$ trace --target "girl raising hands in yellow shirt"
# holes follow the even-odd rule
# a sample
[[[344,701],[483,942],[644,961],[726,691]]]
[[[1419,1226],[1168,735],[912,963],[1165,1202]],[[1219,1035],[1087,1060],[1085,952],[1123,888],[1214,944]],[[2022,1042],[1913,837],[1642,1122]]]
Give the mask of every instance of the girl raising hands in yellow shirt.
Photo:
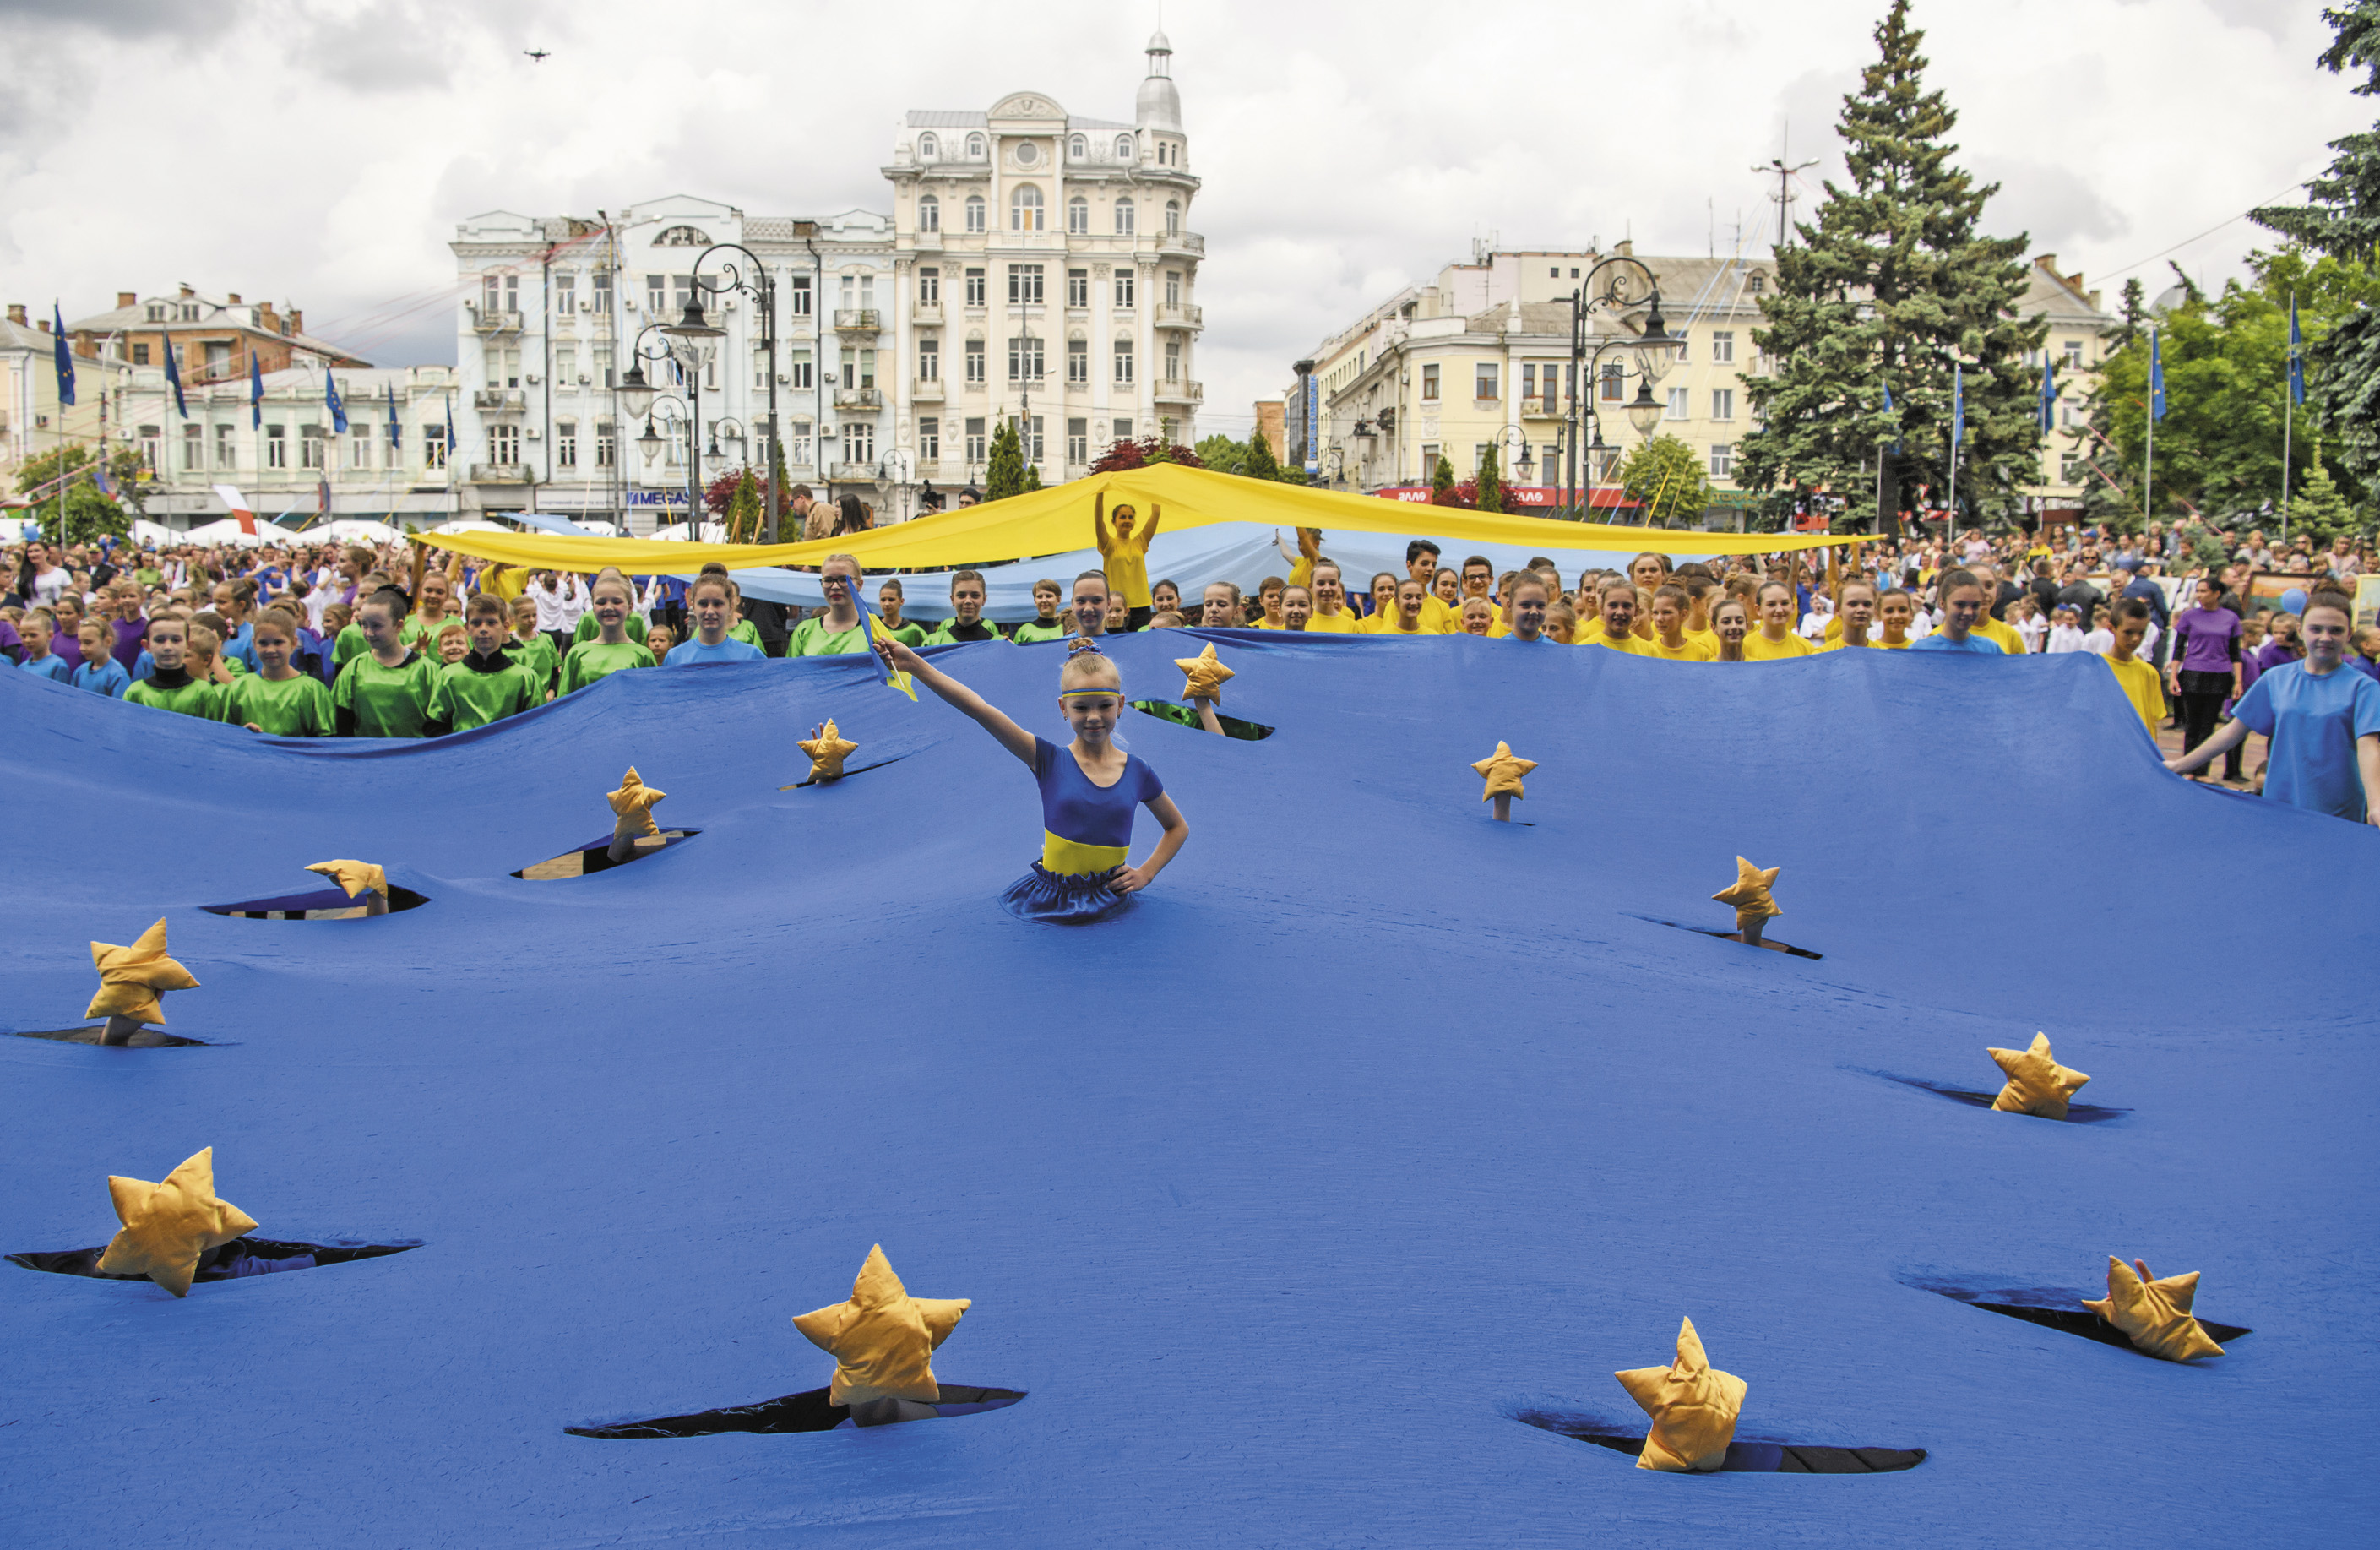
[[[1127,628],[1136,630],[1146,627],[1152,613],[1150,586],[1147,573],[1147,557],[1149,544],[1159,531],[1162,508],[1152,503],[1151,514],[1145,525],[1139,523],[1135,506],[1120,502],[1111,516],[1105,509],[1103,492],[1095,495],[1094,517],[1095,538],[1112,592],[1121,598],[1129,612]]]

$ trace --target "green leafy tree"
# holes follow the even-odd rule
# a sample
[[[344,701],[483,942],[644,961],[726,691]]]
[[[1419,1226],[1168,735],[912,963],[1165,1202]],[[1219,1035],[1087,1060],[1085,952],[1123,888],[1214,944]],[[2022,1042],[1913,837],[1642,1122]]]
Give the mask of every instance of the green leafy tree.
[[[2360,268],[2369,264],[2380,244],[2380,126],[2329,142],[2335,155],[2327,171],[2305,185],[2312,200],[2308,205],[2257,208],[2251,218],[2319,254]],[[2309,386],[2338,440],[2340,462],[2366,488],[2380,483],[2380,313],[2362,309],[2338,318],[2308,350]],[[2364,78],[2351,89],[2357,95],[2380,95],[2380,0],[2355,0],[2323,12],[2336,36],[2318,62],[2334,73],[2360,72]]]
[[[2289,506],[2290,534],[2324,545],[2340,534],[2354,532],[2359,526],[2353,507],[2334,481],[2327,468],[2317,458],[2303,476]]]
[[[773,479],[774,508],[770,514],[770,537],[775,537],[786,511],[790,486],[782,439],[773,439],[771,446],[771,465]]]
[[[1274,456],[1269,439],[1259,429],[1252,433],[1242,451],[1240,471],[1249,477],[1281,482],[1286,477],[1288,472]],[[1300,470],[1297,482],[1303,482],[1303,473]]]
[[[1038,464],[1026,464],[1022,489],[1021,493],[1028,493],[1040,490],[1043,486],[1039,473]]]
[[[1201,439],[1196,449],[1205,467],[1210,470],[1245,475],[1250,470],[1245,466],[1249,450],[1241,444],[1217,432]],[[1251,439],[1261,441],[1260,436]]]
[[[1963,361],[1967,440],[1961,453],[1961,494],[2034,481],[2037,465],[2036,374],[2022,359],[2046,337],[2047,321],[2023,319],[2017,310],[2028,282],[2024,236],[1998,238],[1981,234],[1984,208],[1999,186],[1980,186],[1952,162],[1955,116],[1941,92],[1925,90],[1922,32],[1909,25],[1909,0],[1896,0],[1875,33],[1880,55],[1845,101],[1838,129],[1845,143],[1849,187],[1828,183],[1815,222],[1799,226],[1801,242],[1777,254],[1777,283],[1761,302],[1769,325],[1753,337],[1778,371],[1744,379],[1762,427],[1738,443],[1738,480],[1750,488],[1833,489],[1864,505],[1877,457],[1884,457],[1881,515],[1889,523],[1907,506],[1909,486],[1947,487],[1954,362]]]
[[[128,533],[132,517],[139,507],[136,479],[143,467],[139,453],[127,449],[113,454],[107,462],[110,478],[124,494],[124,505],[102,493],[88,471],[96,460],[91,448],[72,445],[30,458],[20,464],[15,488],[20,494],[37,490],[64,476],[74,475],[63,488],[42,494],[29,514],[39,519],[43,532],[67,543],[90,542],[103,536],[122,536]]]
[[[1442,452],[1432,473],[1432,504],[1441,504],[1452,494],[1456,482],[1452,465]]]
[[[728,542],[758,542],[761,524],[763,502],[759,482],[747,468],[742,474],[731,497],[725,516]]]
[[[1484,450],[1478,470],[1475,478],[1476,509],[1485,512],[1503,512],[1503,482],[1500,471],[1498,446],[1491,443]]]
[[[1712,490],[1694,448],[1678,437],[1662,433],[1628,454],[1621,466],[1621,482],[1629,500],[1645,503],[1647,523],[1664,526],[1682,518],[1700,516],[1712,499]]]
[[[1020,494],[1025,488],[1025,469],[1020,439],[1013,421],[1003,417],[997,422],[989,452],[985,481],[985,500],[994,501]]]

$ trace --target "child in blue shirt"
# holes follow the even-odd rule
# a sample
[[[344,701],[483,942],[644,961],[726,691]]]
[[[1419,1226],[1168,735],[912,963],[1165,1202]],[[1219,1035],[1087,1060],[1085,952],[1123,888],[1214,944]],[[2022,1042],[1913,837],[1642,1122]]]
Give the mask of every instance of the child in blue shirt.
[[[92,617],[82,624],[80,641],[84,664],[74,671],[69,680],[73,687],[114,698],[123,698],[131,682],[130,676],[110,653],[114,632],[109,621]]]
[[[1120,671],[1087,637],[1074,643],[1062,672],[1059,703],[1075,737],[1062,748],[1026,731],[968,688],[933,667],[904,643],[879,640],[874,647],[888,667],[905,672],[985,728],[1002,747],[1033,768],[1040,790],[1045,830],[1042,856],[1003,897],[1003,906],[1022,918],[1059,923],[1087,923],[1110,918],[1125,909],[1131,895],[1148,887],[1187,841],[1187,824],[1149,765],[1113,741],[1115,724],[1124,706]],[[1145,804],[1164,830],[1156,849],[1138,868],[1128,864],[1134,817]]]
[[[2269,738],[2265,797],[2356,822],[2380,823],[2380,683],[2345,665],[2353,604],[2340,593],[2317,593],[2304,607],[2301,634],[2307,656],[2263,673],[2242,696],[2224,726],[2196,747],[2166,762],[2168,769],[2185,775],[2240,744],[2252,730]]]
[[[724,576],[703,575],[694,583],[688,597],[696,627],[694,637],[670,650],[664,665],[674,667],[710,664],[764,660],[765,653],[748,642],[730,638],[727,633],[735,614],[732,588]]]
[[[74,666],[54,650],[55,616],[47,609],[36,608],[27,614],[18,629],[26,654],[19,665],[24,671],[64,684],[70,684]]]

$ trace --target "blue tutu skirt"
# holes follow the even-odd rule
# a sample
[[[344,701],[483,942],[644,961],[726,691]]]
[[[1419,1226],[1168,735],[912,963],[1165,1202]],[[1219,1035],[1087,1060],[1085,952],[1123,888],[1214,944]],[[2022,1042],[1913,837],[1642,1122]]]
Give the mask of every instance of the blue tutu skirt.
[[[1128,907],[1129,896],[1117,893],[1110,885],[1115,871],[1096,873],[1062,874],[1050,873],[1037,860],[1028,873],[1002,894],[1002,907],[1022,919],[1062,924],[1087,924],[1112,918]]]

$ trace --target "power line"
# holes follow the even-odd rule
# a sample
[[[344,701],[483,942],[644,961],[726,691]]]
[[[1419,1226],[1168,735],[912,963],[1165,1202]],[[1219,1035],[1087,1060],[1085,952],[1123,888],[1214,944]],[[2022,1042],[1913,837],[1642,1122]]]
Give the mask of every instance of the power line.
[[[2283,195],[2305,187],[2305,180],[2295,180],[2264,200],[2192,237],[2134,262],[2102,274],[2102,280],[2120,276],[2195,243],[2252,214],[2253,210],[2265,207]]]

